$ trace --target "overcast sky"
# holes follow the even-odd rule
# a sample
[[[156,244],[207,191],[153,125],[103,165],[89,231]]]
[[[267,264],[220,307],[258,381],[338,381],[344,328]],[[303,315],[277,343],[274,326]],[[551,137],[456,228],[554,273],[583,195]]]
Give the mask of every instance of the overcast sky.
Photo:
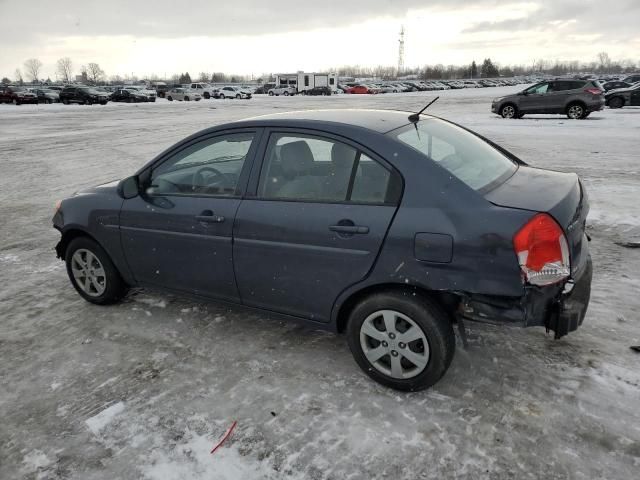
[[[396,65],[399,29],[403,23],[406,29],[405,66],[417,66],[427,64],[464,64],[490,57],[499,63],[531,64],[535,58],[592,61],[599,51],[607,51],[613,59],[629,59],[640,63],[640,0],[619,0],[609,3],[598,0],[542,0],[534,1],[496,0],[365,0],[275,1],[255,0],[194,0],[181,2],[173,0],[80,0],[30,1],[0,0],[0,75],[13,78],[16,67],[23,69],[24,60],[34,57],[43,61],[43,76],[54,78],[56,59],[70,56],[77,71],[82,64],[97,62],[110,75],[136,74],[140,77],[189,71],[192,76],[202,71],[250,74],[304,70],[321,71],[342,65]]]

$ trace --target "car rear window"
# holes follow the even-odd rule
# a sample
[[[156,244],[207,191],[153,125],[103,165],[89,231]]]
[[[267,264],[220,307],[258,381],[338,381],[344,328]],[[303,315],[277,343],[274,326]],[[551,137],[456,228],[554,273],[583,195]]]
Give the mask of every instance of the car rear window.
[[[505,181],[517,170],[517,165],[509,158],[480,138],[460,127],[436,118],[422,118],[421,120],[392,131],[389,135],[413,148],[445,169],[467,185],[477,191],[485,191]]]

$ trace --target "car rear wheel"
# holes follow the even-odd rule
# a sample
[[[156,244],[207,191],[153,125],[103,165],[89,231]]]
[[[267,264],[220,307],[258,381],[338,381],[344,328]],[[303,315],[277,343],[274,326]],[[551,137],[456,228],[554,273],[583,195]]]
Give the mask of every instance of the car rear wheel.
[[[65,252],[65,259],[68,275],[76,291],[86,300],[91,303],[103,305],[115,303],[121,299],[127,292],[127,287],[116,268],[107,254],[95,241],[86,237],[79,237],[71,241]]]
[[[172,96],[168,96],[167,99],[169,101],[173,101],[173,100]]]
[[[206,99],[210,99],[210,94],[207,92],[205,92],[203,96]]]
[[[274,96],[274,92],[273,91],[269,91],[268,94],[270,96]]]
[[[455,337],[449,317],[438,305],[427,298],[407,292],[388,292],[371,295],[356,306],[350,315],[347,331],[349,346],[356,361],[363,371],[374,380],[384,385],[398,390],[413,391],[424,389],[434,385],[444,374],[452,361],[455,349]]]
[[[285,96],[289,96],[289,92],[286,91],[282,94]]]
[[[182,99],[185,101],[190,101],[189,97],[187,96],[186,96]]]
[[[241,95],[240,94],[236,94],[235,98],[238,99],[242,98],[241,97]]]
[[[500,115],[504,118],[517,118],[517,110],[515,106],[511,104],[507,104],[503,106],[502,106],[500,110]]]
[[[624,99],[620,97],[615,97],[611,99],[610,99],[608,103],[609,107],[613,109],[622,108],[624,105]]]
[[[566,112],[567,117],[571,119],[582,119],[585,112],[585,110],[584,106],[578,103],[573,103],[568,106]]]

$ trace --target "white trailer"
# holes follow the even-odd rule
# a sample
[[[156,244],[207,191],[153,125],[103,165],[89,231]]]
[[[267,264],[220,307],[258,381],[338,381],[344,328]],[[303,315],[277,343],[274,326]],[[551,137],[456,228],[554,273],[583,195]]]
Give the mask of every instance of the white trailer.
[[[284,74],[275,74],[275,80],[276,86],[284,85],[293,86],[295,87],[298,93],[317,87],[328,87],[333,91],[337,91],[338,76],[334,73],[299,72],[296,73]]]

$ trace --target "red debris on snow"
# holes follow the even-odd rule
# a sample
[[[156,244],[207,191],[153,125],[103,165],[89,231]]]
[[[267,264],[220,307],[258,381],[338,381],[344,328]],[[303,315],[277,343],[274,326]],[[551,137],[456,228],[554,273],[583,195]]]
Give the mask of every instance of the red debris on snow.
[[[234,421],[222,438],[213,448],[210,453],[212,454],[226,441],[233,431],[237,424],[237,421]]]

